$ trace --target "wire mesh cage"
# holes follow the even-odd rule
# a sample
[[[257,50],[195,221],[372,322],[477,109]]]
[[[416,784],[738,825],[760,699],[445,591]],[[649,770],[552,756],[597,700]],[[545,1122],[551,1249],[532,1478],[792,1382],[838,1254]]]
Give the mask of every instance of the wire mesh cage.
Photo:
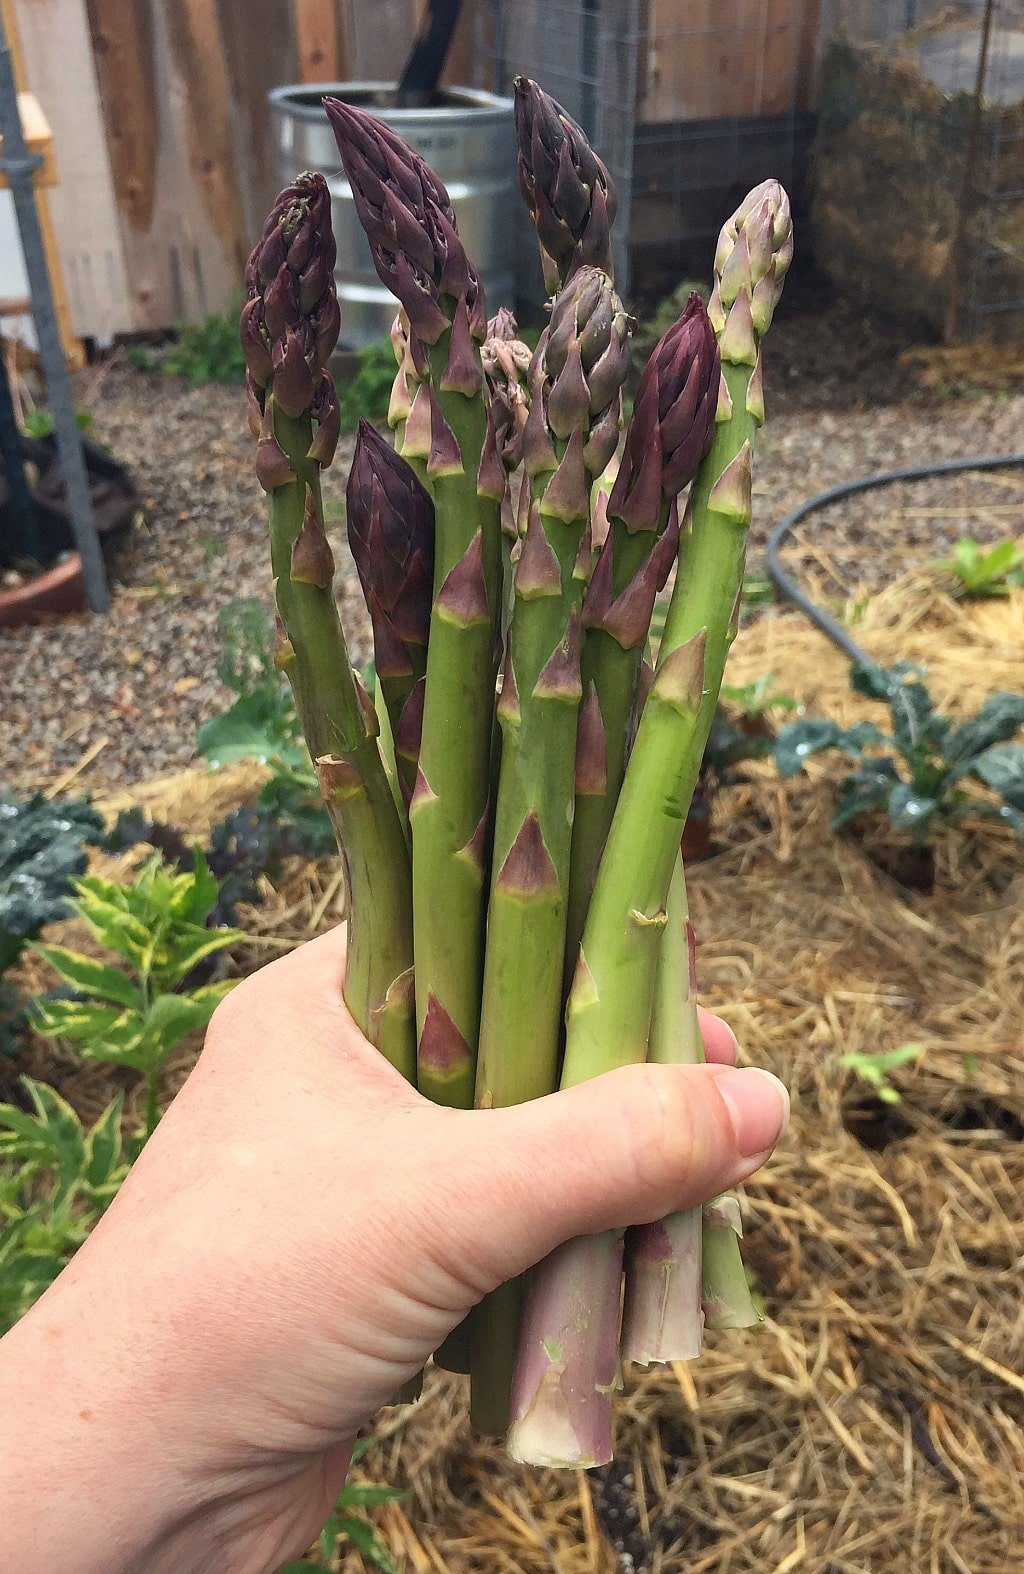
[[[813,126],[812,106],[819,0],[498,0],[495,31],[496,83],[505,91],[518,71],[537,77],[578,121],[609,165],[620,197],[615,237],[619,285],[644,302],[660,297],[687,276],[706,275],[720,225],[748,188],[770,175],[800,192]]]
[[[844,290],[905,317],[917,317],[945,336],[1024,338],[1024,4],[1019,0],[962,0],[955,4],[929,0],[834,0],[824,15],[813,217],[816,257]]]

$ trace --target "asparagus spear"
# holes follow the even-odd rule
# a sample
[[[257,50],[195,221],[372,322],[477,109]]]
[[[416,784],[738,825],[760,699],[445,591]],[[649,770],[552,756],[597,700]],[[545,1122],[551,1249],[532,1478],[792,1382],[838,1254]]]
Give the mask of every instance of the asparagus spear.
[[[526,379],[532,357],[528,346],[518,338],[516,321],[508,308],[501,308],[488,325],[488,332],[481,354],[489,394],[488,415],[488,440],[501,461],[506,476],[501,496],[502,604],[502,638],[507,634],[513,603],[512,555],[518,538],[518,523],[525,479],[515,476],[523,456],[523,438],[529,407]]]
[[[326,366],[338,336],[340,317],[333,285],[335,250],[327,185],[320,175],[303,174],[280,194],[248,263],[240,330],[246,361],[250,424],[256,439],[256,474],[267,493],[272,563],[279,622],[278,660],[292,683],[303,728],[338,839],[346,875],[350,922],[345,998],[360,1029],[409,1080],[415,1081],[410,869],[403,830],[378,751],[375,713],[352,671],[332,591],[334,563],[323,522],[319,469],[333,458],[339,426],[336,392]]]
[[[417,780],[410,807],[413,854],[413,899],[419,1087],[437,1102],[462,1107],[472,1103],[483,960],[484,852],[486,840],[500,562],[499,502],[504,476],[491,485],[487,468],[478,479],[485,448],[486,416],[479,346],[487,330],[483,292],[460,240],[446,188],[401,139],[373,117],[330,97],[325,102],[378,274],[403,307],[409,325],[410,361],[420,381],[406,418],[403,453],[416,452],[429,431],[426,466],[436,510],[434,591]]]
[[[654,681],[647,697],[598,873],[568,1005],[563,1087],[646,1057],[658,956],[680,836],[716,703],[741,584],[750,509],[750,442],[763,417],[759,347],[772,315],[793,250],[788,200],[777,182],[767,182],[748,197],[723,229],[716,257],[716,285],[708,313],[719,337],[723,374],[715,436],[691,490],[676,582]],[[519,1460],[580,1466],[611,1459],[611,1416],[604,1370],[595,1365],[572,1364],[579,1348],[580,1289],[591,1257],[572,1242],[534,1271],[525,1323],[532,1342],[520,1350],[515,1377],[510,1450]],[[603,1257],[617,1288],[622,1248],[614,1235],[595,1239],[590,1251]],[[609,1291],[591,1303],[609,1318],[618,1298]],[[594,1336],[587,1350],[606,1348],[606,1338]]]
[[[537,230],[545,285],[553,296],[580,266],[592,265],[612,274],[611,231],[616,211],[616,196],[610,174],[581,129],[560,105],[531,80],[521,75],[514,80],[515,118],[518,146],[517,172],[520,189]]]
[[[397,454],[371,424],[361,419],[347,487],[347,521],[349,542],[372,623],[376,674],[386,707],[397,758],[397,769],[406,805],[415,786],[432,597],[434,538],[434,504],[408,464]]]
[[[522,441],[529,486],[526,528],[515,569],[515,600],[498,708],[502,732],[476,1101],[483,1108],[523,1102],[554,1090],[557,1081],[577,722],[580,699],[580,617],[583,589],[589,569],[589,498],[591,481],[604,469],[618,441],[621,386],[627,371],[629,322],[606,274],[587,266],[575,273],[556,301],[530,368],[530,409]],[[516,1323],[514,1286],[484,1304],[474,1325],[473,1417],[484,1430],[504,1430]]]
[[[674,562],[679,538],[675,498],[691,481],[712,440],[721,364],[715,335],[700,297],[694,293],[681,316],[659,340],[641,377],[617,473],[607,504],[608,530],[584,603],[583,687],[587,698],[587,749],[582,751],[573,833],[566,964],[571,982],[597,867],[622,783],[630,716],[654,601]]]

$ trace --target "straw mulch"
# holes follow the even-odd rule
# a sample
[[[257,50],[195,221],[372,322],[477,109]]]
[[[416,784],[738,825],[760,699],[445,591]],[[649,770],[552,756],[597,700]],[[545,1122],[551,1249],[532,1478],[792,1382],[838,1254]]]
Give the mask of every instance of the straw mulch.
[[[735,1026],[745,1060],[775,1069],[793,1090],[793,1123],[766,1171],[745,1188],[745,1258],[768,1308],[762,1334],[714,1334],[700,1363],[628,1376],[620,1404],[616,1466],[584,1476],[512,1467],[500,1447],[470,1435],[459,1380],[433,1374],[415,1411],[385,1413],[363,1470],[409,1489],[402,1503],[380,1511],[380,1524],[401,1567],[419,1574],[608,1574],[629,1570],[663,1574],[889,1574],[1005,1574],[1024,1565],[1024,1395],[1021,1279],[1024,1238],[1024,875],[1019,844],[991,825],[942,843],[935,895],[909,895],[876,869],[855,842],[828,833],[830,765],[815,766],[813,778],[784,784],[765,766],[719,801],[718,855],[690,872],[704,998]],[[920,582],[896,585],[870,602],[856,632],[877,659],[926,658],[937,699],[964,714],[996,687],[1020,688],[1024,598],[967,606]],[[729,671],[735,683],[773,669],[780,684],[815,710],[849,719],[878,709],[850,696],[846,665],[798,615],[778,612],[740,634]],[[337,906],[329,876],[299,870],[260,917],[252,952],[265,956],[329,922]],[[913,1040],[923,1055],[893,1075],[902,1101],[887,1107],[835,1061],[842,1052],[887,1050]],[[363,1567],[354,1551],[340,1565],[350,1574]]]

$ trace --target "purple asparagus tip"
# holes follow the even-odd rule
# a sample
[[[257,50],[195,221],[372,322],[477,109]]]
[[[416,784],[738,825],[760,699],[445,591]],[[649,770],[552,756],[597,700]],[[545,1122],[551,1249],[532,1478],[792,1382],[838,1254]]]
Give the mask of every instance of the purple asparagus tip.
[[[435,523],[433,502],[413,471],[371,424],[361,419],[347,489],[347,523],[349,543],[372,622],[377,670],[383,676],[412,670],[409,647],[427,645],[431,612]]]
[[[617,476],[608,502],[608,513],[622,518],[631,531],[657,529],[663,499],[671,500],[690,483],[710,446],[714,432],[720,377],[720,353],[716,336],[701,297],[693,292],[681,317],[669,328],[656,345],[641,375]]]
[[[259,240],[249,257],[245,277],[247,299],[241,313],[240,336],[246,362],[251,421],[258,431],[269,398],[292,419],[310,411],[318,424],[312,457],[324,465],[332,458],[338,430],[336,394],[327,367],[337,341],[341,321],[333,277],[336,249],[331,223],[330,193],[321,174],[303,173],[279,194]],[[270,439],[263,433],[264,448]]]
[[[336,98],[323,99],[352,191],[357,214],[366,234],[378,276],[405,309],[412,330],[424,344],[433,344],[453,325],[459,305],[463,303],[471,337],[481,343],[487,330],[483,288],[459,238],[448,192],[441,181],[400,137],[375,117]]]
[[[519,150],[517,168],[519,185],[538,234],[546,286],[554,295],[579,267],[589,264],[611,272],[611,230],[617,208],[614,187],[607,168],[589,144],[584,133],[559,104],[530,79],[522,76],[515,79],[515,119]]]

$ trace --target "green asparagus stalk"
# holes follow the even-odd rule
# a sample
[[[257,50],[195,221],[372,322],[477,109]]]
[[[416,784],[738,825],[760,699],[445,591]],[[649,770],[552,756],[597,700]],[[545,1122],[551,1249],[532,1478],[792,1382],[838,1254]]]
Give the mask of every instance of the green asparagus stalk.
[[[704,1320],[701,1290],[701,1208],[696,1208],[627,1232],[626,1269],[620,1348],[622,1359],[644,1365],[667,1360],[691,1360],[700,1355]],[[689,920],[682,859],[678,859],[666,905],[667,919],[656,968],[654,1004],[647,1059],[654,1064],[701,1063],[704,1057],[696,1006],[693,970],[693,932]]]
[[[503,737],[496,814],[476,1103],[485,1108],[524,1102],[552,1091],[556,1085],[562,1008],[562,965],[566,926],[577,721],[580,698],[580,618],[584,585],[590,568],[589,505],[591,482],[604,469],[618,440],[622,383],[628,366],[628,320],[606,274],[583,267],[556,300],[530,369],[530,408],[523,439],[529,490],[527,523],[515,568],[515,600],[498,709]],[[514,1287],[506,1287],[499,1298],[485,1303],[474,1327],[473,1417],[482,1429],[504,1431],[516,1325]]]
[[[448,195],[442,183],[389,127],[351,106],[329,97],[325,102],[378,274],[402,304],[409,326],[410,360],[420,381],[406,418],[403,455],[419,452],[429,432],[426,467],[436,511],[434,593],[416,787],[410,804],[419,1086],[434,1101],[466,1108],[472,1103],[483,963],[484,859],[488,827],[488,801],[500,563],[499,506],[505,479],[496,455],[489,448],[480,351],[486,327],[482,287],[459,239]]]
[[[435,519],[433,502],[410,467],[369,423],[361,419],[347,487],[347,522],[349,542],[372,623],[376,677],[385,703],[396,754],[396,768],[406,805],[415,786],[432,595]]]
[[[759,346],[771,318],[793,250],[788,201],[778,183],[770,181],[749,196],[723,230],[716,256],[716,286],[708,313],[718,334],[723,373],[715,436],[691,490],[677,576],[655,677],[645,703],[595,885],[567,1010],[567,1038],[561,1085],[570,1086],[616,1066],[644,1061],[647,1051],[658,957],[679,841],[717,699],[741,585],[750,510],[750,442],[763,417]],[[530,1281],[531,1307],[524,1322],[534,1342],[518,1354],[509,1445],[515,1457],[580,1466],[611,1460],[611,1412],[602,1372],[572,1365],[571,1331],[577,1327],[586,1256],[572,1242],[541,1265]],[[602,1237],[591,1249],[607,1259],[617,1284],[621,1258]],[[593,1304],[610,1306],[615,1298],[608,1293]]]
[[[337,836],[345,869],[350,920],[345,997],[357,1025],[403,1075],[415,1082],[415,1059],[409,858],[402,827],[378,750],[374,709],[353,674],[332,590],[334,561],[324,528],[319,470],[332,459],[339,427],[336,394],[327,367],[341,321],[333,286],[334,245],[328,188],[320,175],[303,175],[281,193],[246,267],[247,298],[241,321],[251,425],[256,439],[256,473],[268,496],[271,554],[279,622],[278,661],[292,683],[303,729]]]
[[[676,498],[691,481],[712,440],[720,372],[718,345],[701,298],[693,293],[683,314],[658,342],[642,374],[618,469],[607,505],[609,528],[584,602],[583,684],[587,702],[586,727],[581,729],[580,770],[573,833],[566,963],[568,988],[574,970],[596,872],[621,785],[638,676],[655,599],[675,560],[679,537]]]

